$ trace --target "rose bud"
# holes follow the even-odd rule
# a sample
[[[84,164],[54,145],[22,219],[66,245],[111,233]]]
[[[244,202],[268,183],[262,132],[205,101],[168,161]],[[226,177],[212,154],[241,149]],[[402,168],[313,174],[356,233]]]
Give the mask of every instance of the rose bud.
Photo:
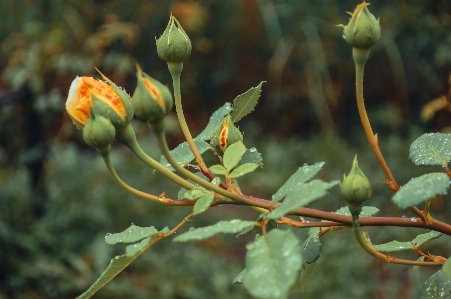
[[[230,115],[227,115],[222,122],[220,126],[218,126],[212,135],[211,140],[211,145],[214,150],[219,154],[223,154],[228,147],[236,142],[244,140],[240,131],[235,126],[231,120]]]
[[[169,63],[180,63],[184,61],[190,55],[192,48],[191,42],[188,36],[183,29],[180,24],[175,17],[171,15],[169,22],[165,30],[159,39],[156,40],[157,52],[159,57],[165,61]]]

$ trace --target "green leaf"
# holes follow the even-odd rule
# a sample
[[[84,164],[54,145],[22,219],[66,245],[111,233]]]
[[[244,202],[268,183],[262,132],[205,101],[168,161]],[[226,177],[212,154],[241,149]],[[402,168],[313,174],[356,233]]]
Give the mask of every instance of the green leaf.
[[[177,198],[180,200],[185,200],[184,195],[188,190],[182,187],[179,191],[178,194]],[[210,181],[209,180],[204,174],[200,172],[193,173],[196,175],[196,176],[206,181]],[[191,180],[187,180],[191,183],[197,186],[198,187],[200,187],[201,186],[197,183]]]
[[[245,146],[244,145],[241,141],[238,141],[228,147],[224,153],[223,160],[223,164],[226,169],[230,172],[239,162],[243,156],[246,150]]]
[[[120,233],[108,234],[105,237],[105,244],[112,245],[120,243],[134,243],[150,236],[158,232],[154,227],[140,227],[133,224],[124,231]]]
[[[406,185],[402,186],[398,192],[392,197],[392,201],[400,208],[402,209],[416,205],[428,200],[433,197],[439,195],[445,195],[449,186],[449,177],[444,173],[429,173],[416,178],[411,179]]]
[[[154,232],[144,239],[138,243],[126,246],[126,254],[124,255],[117,256],[111,260],[107,268],[87,291],[76,298],[79,299],[87,299],[91,297],[99,290],[103,287],[132,262],[142,253],[146,250],[152,245],[153,245],[152,241],[156,239],[160,233],[165,233],[169,230],[165,229],[159,232],[153,227]]]
[[[370,206],[364,206],[361,211],[359,216],[362,217],[371,217],[376,214],[379,210],[378,208]],[[348,206],[346,206],[341,208],[334,212],[336,214],[342,215],[351,216]],[[309,235],[316,235],[320,232],[320,228],[318,227],[314,227],[309,230]],[[342,227],[334,227],[333,229],[335,230],[344,228]],[[329,220],[322,220],[322,222],[326,222]]]
[[[320,180],[314,180],[308,183],[296,185],[292,186],[283,203],[271,212],[266,215],[266,218],[276,220],[297,209],[304,206],[317,199],[327,194],[327,190],[338,184],[338,181],[333,181],[329,183],[324,182]]]
[[[314,235],[310,235],[304,242],[301,246],[302,250],[302,258],[304,263],[306,264],[310,264],[316,261],[319,257],[321,252],[322,246],[321,241],[320,243],[320,238],[316,234]]]
[[[210,170],[213,174],[218,175],[225,175],[227,174],[227,170],[221,165],[214,165],[208,168],[210,169]]]
[[[451,135],[442,133],[428,133],[424,134],[418,138],[411,144],[409,158],[415,165],[420,166],[438,166],[447,164],[451,159]]]
[[[230,173],[229,177],[232,178],[237,178],[249,173],[252,172],[259,167],[259,165],[255,163],[248,163],[241,165],[236,168]]]
[[[247,246],[246,263],[246,270],[243,277],[243,283],[246,289],[254,296],[258,298],[269,299],[278,299],[287,298],[290,288],[295,282],[302,267],[302,257],[300,245],[297,237],[290,231],[285,231],[278,229],[273,229],[265,236],[252,243]]]
[[[211,137],[215,129],[219,126],[226,115],[230,112],[231,108],[231,103],[226,102],[222,107],[221,107],[212,114],[207,125],[203,131],[194,139],[196,140],[205,141],[210,140]]]
[[[193,211],[194,215],[196,215],[205,212],[211,205],[214,199],[214,194],[210,192],[209,194],[202,197],[198,199],[194,206]]]
[[[370,206],[364,206],[362,209],[362,210],[359,215],[359,217],[371,217],[376,214],[380,210],[376,207]],[[333,213],[341,215],[351,216],[348,206],[344,206]]]
[[[451,278],[451,258],[450,256],[444,264],[442,268],[442,272],[443,272],[446,278]]]
[[[414,249],[413,245],[419,246],[428,241],[431,240],[435,239],[443,235],[442,233],[434,231],[430,231],[430,232],[422,234],[419,235],[409,242],[401,242],[396,240],[386,243],[377,245],[373,245],[375,249],[381,252],[392,252],[404,250]]]
[[[213,225],[201,228],[193,229],[180,235],[176,237],[173,241],[180,242],[184,242],[194,240],[201,240],[209,238],[217,234],[222,233],[235,234],[241,232],[242,230],[255,225],[255,221],[232,220],[228,221],[220,221]]]
[[[184,198],[190,200],[195,200],[207,195],[211,194],[211,192],[202,187],[197,187],[195,188],[190,190],[184,193]]]
[[[190,162],[194,160],[194,155],[191,150],[187,142],[183,142],[170,152],[173,157],[179,164],[183,166]],[[200,140],[193,140],[200,154],[202,154],[210,148],[210,146],[207,142]],[[176,170],[172,167],[164,156],[161,156],[160,160],[160,164],[164,165],[167,168],[174,172]]]
[[[451,278],[447,278],[444,273],[440,270],[432,275],[425,283],[421,291],[420,292],[419,299],[451,299]]]
[[[284,184],[276,193],[273,197],[271,203],[274,204],[282,199],[290,193],[298,186],[306,182],[315,176],[321,169],[325,163],[323,162],[318,162],[311,166],[305,165],[297,170]]]
[[[259,165],[261,167],[263,167],[263,160],[260,153],[257,151],[255,147],[254,147],[247,149],[243,157],[239,163],[238,166],[248,163],[255,163]]]
[[[240,95],[234,99],[233,104],[233,109],[231,113],[231,119],[233,123],[235,123],[242,119],[245,116],[254,110],[260,96],[262,84],[265,82],[261,82],[258,86],[250,89],[246,92]]]

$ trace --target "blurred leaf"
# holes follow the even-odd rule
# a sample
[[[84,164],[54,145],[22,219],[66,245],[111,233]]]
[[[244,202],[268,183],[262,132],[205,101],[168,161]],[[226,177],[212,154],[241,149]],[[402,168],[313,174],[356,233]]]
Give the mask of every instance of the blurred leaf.
[[[259,167],[259,165],[255,163],[247,163],[242,165],[241,165],[234,169],[230,174],[230,178],[237,178],[249,173],[252,172]]]
[[[287,298],[291,286],[295,283],[302,265],[302,257],[301,250],[298,238],[290,231],[285,231],[278,229],[273,229],[268,234],[261,237],[261,238],[247,246],[246,263],[246,270],[243,277],[243,283],[247,290],[254,296],[260,298],[276,299]]]
[[[447,134],[439,133],[426,133],[419,137],[411,144],[409,158],[415,165],[420,166],[437,166],[446,165],[451,159],[451,135]]]
[[[209,238],[215,235],[220,233],[224,233],[233,234],[241,232],[242,230],[255,225],[255,221],[231,220],[229,221],[220,221],[213,225],[201,228],[193,229],[180,235],[176,237],[173,241],[178,242],[184,242],[194,240],[201,240]]]
[[[225,175],[227,174],[227,170],[221,165],[214,165],[208,168],[210,169],[210,170],[213,174],[218,175]]]
[[[153,241],[157,238],[160,233],[166,233],[167,229],[163,230],[159,232],[154,228],[152,227],[153,231],[150,235],[138,243],[131,245],[126,246],[126,255],[117,256],[111,260],[107,268],[88,290],[76,298],[79,299],[86,299],[91,297],[99,290],[103,287],[125,268],[132,262],[142,253],[151,246]]]
[[[193,211],[194,215],[196,215],[205,212],[211,205],[214,199],[214,194],[210,192],[209,194],[205,195],[198,199],[194,206]]]
[[[195,140],[204,141],[210,140],[211,137],[215,129],[219,126],[226,115],[230,112],[231,108],[231,103],[227,102],[212,114],[207,125],[203,131],[195,138]]]
[[[238,141],[228,147],[224,153],[223,160],[223,164],[226,169],[230,172],[239,162],[245,153],[246,149],[244,145],[241,141]]]
[[[191,150],[187,142],[182,142],[184,143],[179,144],[176,148],[170,151],[171,154],[176,161],[183,166],[190,162],[194,160],[194,155]],[[210,146],[207,142],[199,140],[193,140],[200,154],[202,154],[210,148]],[[175,170],[169,163],[165,157],[161,156],[160,160],[160,164],[164,166],[174,172]]]
[[[273,197],[271,203],[273,204],[279,201],[289,194],[293,192],[296,187],[306,182],[315,176],[321,169],[325,163],[323,162],[318,162],[311,166],[305,165],[297,170],[284,184],[276,193]]]
[[[451,258],[450,256],[444,264],[442,268],[442,272],[443,272],[446,278],[451,278]]]
[[[327,194],[327,190],[338,184],[338,181],[334,181],[327,183],[320,180],[314,180],[304,184],[300,183],[295,185],[292,185],[285,199],[280,206],[279,206],[271,212],[266,215],[266,218],[276,220],[297,209],[304,206],[317,199]]]
[[[243,157],[239,163],[238,166],[246,163],[255,163],[259,165],[261,167],[263,167],[263,160],[260,153],[257,151],[255,147],[254,147],[247,149]]]
[[[261,87],[264,82],[261,82],[258,86],[250,89],[246,92],[240,95],[234,99],[233,104],[233,109],[231,113],[231,119],[233,123],[237,122],[254,110],[260,96],[261,91]]]
[[[319,257],[321,252],[322,246],[320,239],[317,235],[310,235],[304,242],[301,246],[302,250],[302,254],[303,262],[306,264],[310,264],[316,261]]]
[[[440,270],[432,275],[425,283],[421,291],[420,292],[419,299],[451,299],[451,279],[446,277],[444,273]]]
[[[419,246],[428,241],[431,240],[435,239],[443,235],[443,233],[438,232],[434,231],[430,231],[430,232],[422,234],[419,235],[409,242],[404,242],[396,241],[396,240],[386,243],[377,245],[373,245],[374,248],[379,251],[384,252],[391,252],[404,250],[409,249],[414,249],[413,245]]]
[[[182,187],[181,188],[181,189],[179,190],[177,198],[180,200],[186,199],[184,197],[184,195],[188,190]],[[204,174],[200,172],[193,173],[196,175],[196,176],[206,181],[210,181],[209,180]],[[193,180],[188,180],[188,182],[189,182],[197,186],[197,187],[201,187],[198,183],[191,181]]]
[[[376,214],[380,210],[376,207],[370,206],[364,206],[362,209],[362,210],[359,215],[361,217],[371,217]],[[351,216],[348,206],[344,206],[333,213],[341,215]]]
[[[150,236],[159,232],[153,227],[140,227],[133,224],[124,231],[120,233],[108,234],[105,237],[105,243],[109,245],[113,245],[119,243],[134,243]]]
[[[419,204],[430,199],[435,196],[440,195],[445,195],[449,186],[450,178],[444,173],[429,173],[416,178],[411,179],[408,183],[401,187],[399,191],[392,197],[392,201],[400,208],[402,209]]]
[[[206,189],[202,187],[197,187],[195,188],[190,190],[184,193],[184,199],[193,200],[195,200],[204,196],[211,194],[211,192]]]

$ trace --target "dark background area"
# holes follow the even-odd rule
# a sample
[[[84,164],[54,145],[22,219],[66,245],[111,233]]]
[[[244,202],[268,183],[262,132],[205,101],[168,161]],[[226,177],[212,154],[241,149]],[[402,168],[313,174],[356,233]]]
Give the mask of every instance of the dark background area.
[[[76,76],[97,76],[94,66],[131,94],[136,84],[135,63],[161,82],[172,86],[166,64],[156,54],[155,39],[164,31],[171,11],[191,38],[193,49],[182,74],[182,100],[186,118],[193,135],[201,131],[214,110],[265,80],[257,109],[238,124],[248,147],[255,146],[262,153],[265,167],[240,183],[246,193],[269,198],[300,165],[322,161],[327,163],[321,175],[324,180],[340,179],[349,169],[353,157],[357,152],[362,169],[369,172],[375,192],[369,204],[379,206],[382,215],[410,215],[390,205],[390,191],[381,183],[385,179],[369,149],[355,108],[354,71],[351,49],[342,38],[342,29],[334,25],[349,21],[345,11],[353,11],[358,1],[309,0],[147,1],[58,0],[24,1],[2,0],[0,7],[0,298],[73,298],[88,288],[114,255],[122,253],[123,248],[108,247],[103,241],[105,233],[122,231],[133,222],[139,226],[172,227],[188,214],[190,209],[159,206],[131,196],[114,184],[94,149],[86,145],[64,110],[64,104],[70,84]],[[441,95],[448,98],[451,57],[451,1],[373,1],[369,8],[382,24],[382,39],[371,51],[365,74],[365,99],[369,115],[387,161],[399,183],[403,184],[415,175],[431,169],[415,169],[407,160],[409,143],[424,132],[445,130],[451,125],[449,108],[442,109],[426,122],[420,121],[420,111],[425,104]],[[97,298],[157,298],[250,298],[242,288],[230,283],[242,268],[246,245],[253,237],[220,236],[199,243],[179,245],[165,240],[147,252],[94,297]],[[324,250],[315,272],[304,288],[304,292],[292,295],[309,298],[414,298],[431,271],[383,264],[370,258],[357,246],[348,230],[340,230],[324,237]],[[119,174],[132,186],[150,193],[176,195],[179,189],[147,168],[120,145],[114,144],[112,155]],[[255,219],[256,213],[238,207],[218,207],[197,218],[192,226],[207,225],[217,220],[237,218]],[[376,244],[394,239],[411,240],[419,231],[401,229],[371,228]],[[149,130],[141,123],[133,122],[143,147],[151,156],[158,158],[160,154]],[[174,148],[183,138],[173,113],[167,119],[168,140]],[[336,191],[313,206],[332,212],[344,205]],[[433,212],[439,218],[449,214],[450,205],[439,199]],[[449,255],[438,242],[436,254]],[[307,232],[298,232],[302,241]]]

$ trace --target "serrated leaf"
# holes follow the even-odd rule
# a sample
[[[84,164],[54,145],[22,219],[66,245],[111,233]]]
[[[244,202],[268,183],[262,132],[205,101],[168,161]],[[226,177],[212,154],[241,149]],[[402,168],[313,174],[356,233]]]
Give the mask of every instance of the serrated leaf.
[[[426,133],[419,137],[411,144],[409,158],[415,165],[420,166],[438,166],[447,164],[451,159],[451,135],[442,133]]]
[[[318,162],[311,166],[307,165],[299,168],[284,184],[276,193],[273,197],[271,203],[273,204],[279,201],[289,194],[295,187],[306,182],[315,176],[321,169],[325,163],[323,162]]]
[[[227,170],[221,165],[214,165],[210,167],[209,168],[209,169],[213,174],[218,175],[225,175],[227,174]]]
[[[321,252],[322,246],[320,239],[317,235],[310,235],[304,242],[301,246],[302,250],[302,252],[303,262],[306,264],[310,264],[316,261],[319,257]]]
[[[194,206],[193,210],[193,214],[196,215],[204,212],[209,209],[214,199],[214,195],[213,193],[209,193],[209,194],[202,197],[198,199]]]
[[[327,194],[327,190],[338,184],[338,181],[334,181],[327,183],[320,180],[314,180],[310,182],[303,184],[299,184],[292,186],[283,203],[271,212],[266,215],[266,219],[267,218],[275,220],[279,219],[292,211],[304,206],[317,199]]]
[[[428,241],[431,240],[435,239],[443,235],[442,233],[434,231],[430,231],[430,232],[422,234],[419,235],[409,242],[401,242],[396,240],[386,243],[377,245],[373,245],[375,249],[381,252],[392,252],[410,249],[414,249],[413,245],[419,246]]]
[[[246,272],[246,269],[244,269],[234,278],[233,283],[234,284],[242,284],[243,277]]]
[[[376,214],[379,210],[378,208],[370,206],[364,206],[361,211],[359,216],[362,217],[371,217]],[[341,208],[334,212],[333,213],[342,215],[351,216],[351,214],[348,207],[346,206]],[[314,227],[309,230],[309,235],[316,235],[320,232],[320,228],[318,227]],[[344,227],[342,227],[336,227],[333,229],[340,229]],[[322,220],[322,222],[326,222],[329,220]]]
[[[241,141],[238,141],[228,147],[224,153],[223,158],[223,166],[230,172],[239,162],[243,156],[246,150],[246,149],[244,145]]]
[[[183,166],[190,162],[194,160],[194,155],[191,150],[187,142],[182,142],[184,143],[179,144],[176,148],[170,151],[170,152],[173,157],[179,164]],[[210,148],[210,146],[207,142],[200,140],[193,140],[200,154],[202,154]],[[160,160],[160,164],[161,164],[170,170],[174,172],[176,170],[172,167],[164,156],[161,156]]]
[[[252,172],[259,167],[259,165],[255,163],[248,163],[241,165],[236,168],[230,173],[229,177],[232,178],[237,178],[249,173]]]
[[[223,119],[231,110],[232,104],[227,102],[221,107],[212,114],[207,125],[203,131],[197,136],[196,136],[195,140],[205,141],[210,140],[211,137],[214,131],[221,123]]]
[[[445,195],[449,186],[449,177],[444,173],[429,173],[416,178],[411,179],[406,185],[402,186],[398,192],[392,197],[392,200],[398,207],[402,209],[416,205],[428,200],[435,196],[440,195]]]
[[[188,190],[182,187],[181,188],[180,190],[179,190],[177,198],[180,200],[185,200],[184,195]],[[206,181],[210,181],[204,174],[200,172],[197,172],[193,174],[200,178]],[[201,186],[197,183],[189,179],[188,182],[192,183],[193,184],[198,187],[200,187]]]
[[[440,270],[432,275],[425,283],[421,291],[420,292],[419,299],[451,299],[451,278],[447,278],[444,273]]]
[[[297,237],[290,231],[285,231],[278,229],[274,229],[264,236],[247,246],[246,263],[246,270],[243,277],[243,283],[246,289],[254,296],[258,298],[269,299],[278,299],[287,298],[290,288],[295,282],[302,267],[302,257],[300,245]]]
[[[195,188],[190,190],[184,193],[184,199],[191,200],[195,200],[207,195],[211,194],[211,192],[202,187],[197,187]]]
[[[263,167],[263,160],[260,153],[257,151],[255,147],[254,147],[247,149],[243,157],[239,163],[238,166],[248,163],[255,163],[259,165],[261,167]]]
[[[244,229],[250,226],[254,227],[255,223],[254,221],[233,220],[228,221],[220,221],[213,225],[201,228],[193,229],[180,235],[176,237],[173,241],[178,242],[184,242],[194,240],[201,240],[209,238],[215,235],[220,233],[235,234],[240,232]]]
[[[236,97],[233,102],[233,109],[231,113],[231,119],[233,123],[235,123],[242,119],[245,116],[254,110],[260,96],[262,84],[265,82],[261,82],[258,86],[250,89],[246,92]]]
[[[451,278],[451,258],[450,256],[444,264],[442,268],[442,272],[443,272],[446,278]]]
[[[124,231],[120,233],[108,234],[105,237],[105,244],[112,245],[120,243],[134,243],[143,239],[158,232],[154,227],[140,227],[133,224]]]
[[[126,254],[124,255],[117,256],[110,261],[110,263],[106,269],[88,290],[76,298],[79,299],[86,299],[90,298],[99,290],[103,287],[132,262],[142,253],[151,246],[153,241],[157,238],[160,233],[166,233],[164,232],[159,232],[154,228],[155,232],[150,235],[146,238],[137,243],[126,247]]]

